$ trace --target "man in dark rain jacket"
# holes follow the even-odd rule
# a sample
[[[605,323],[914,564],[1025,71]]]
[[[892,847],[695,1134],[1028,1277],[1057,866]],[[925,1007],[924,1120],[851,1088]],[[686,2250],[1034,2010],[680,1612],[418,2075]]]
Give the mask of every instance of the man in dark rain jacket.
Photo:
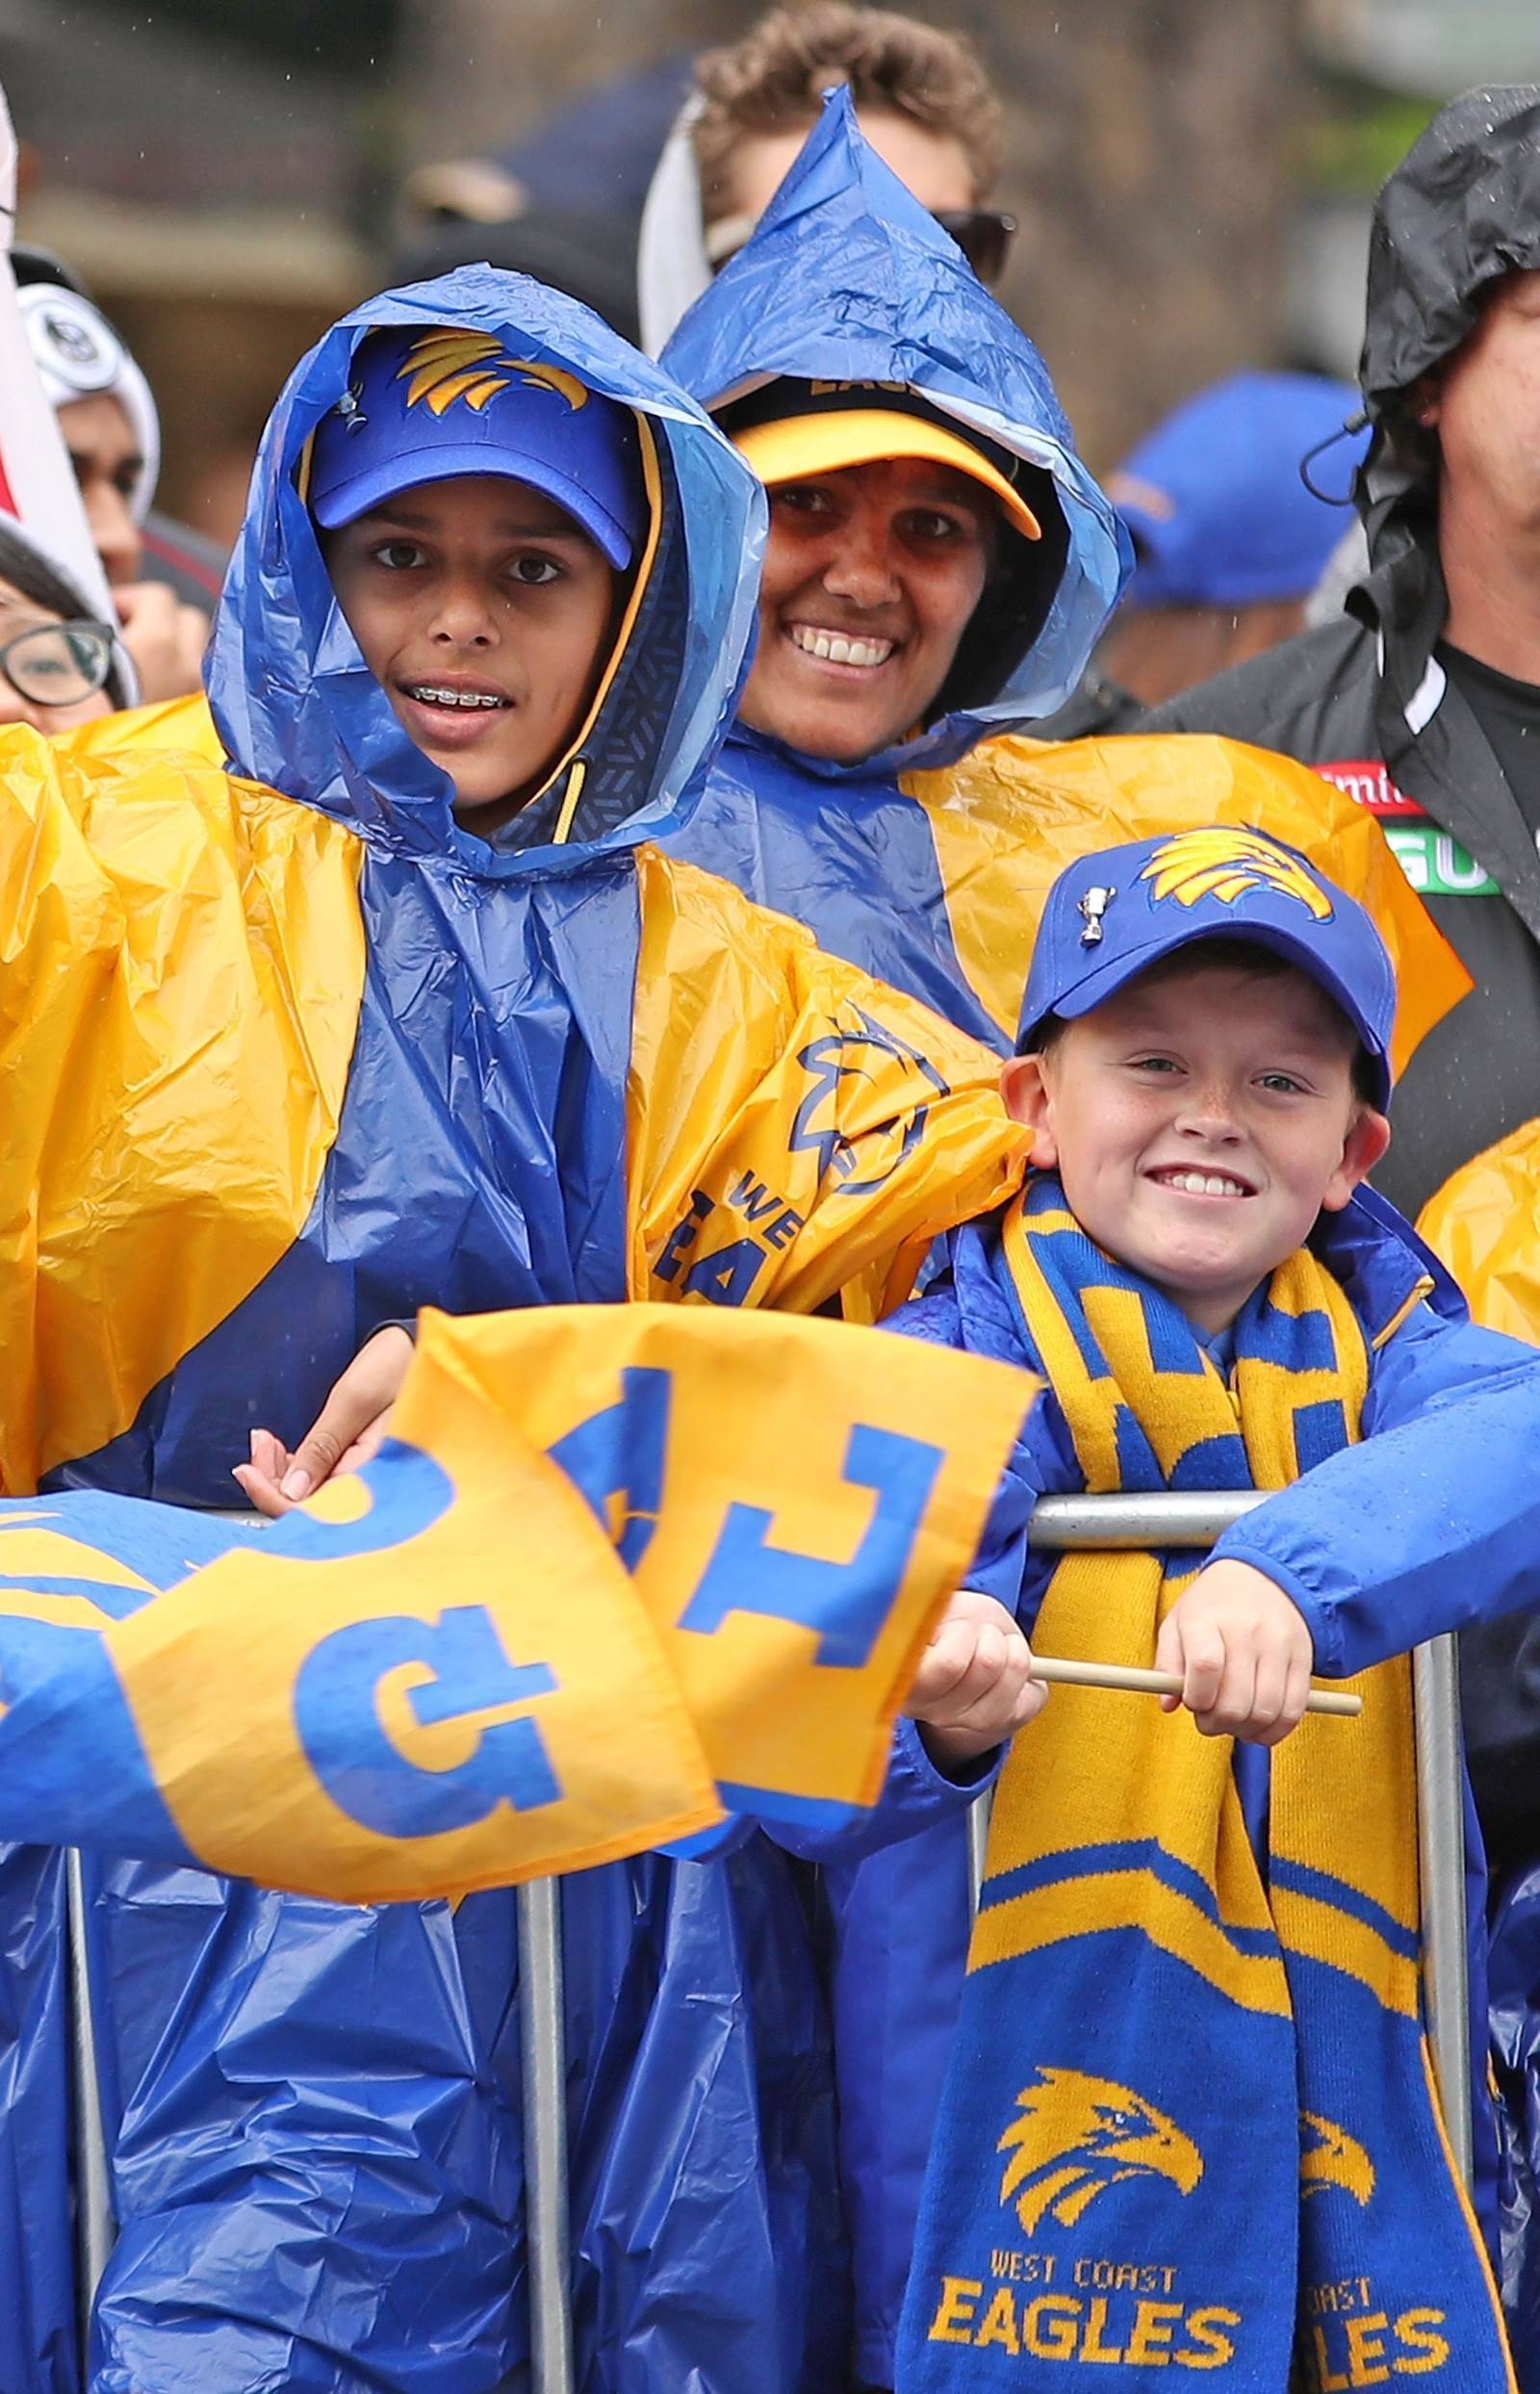
[[[1402,1086],[1396,1156],[1379,1179],[1398,1207],[1414,1215],[1457,1167],[1540,1111],[1540,445],[1533,430],[1540,400],[1540,85],[1467,93],[1441,112],[1384,187],[1374,211],[1360,380],[1374,434],[1357,490],[1369,535],[1372,569],[1341,618],[1194,689],[1146,719],[1142,729],[1218,732],[1277,750],[1314,765],[1379,815],[1406,871],[1478,985],[1423,1046]]]

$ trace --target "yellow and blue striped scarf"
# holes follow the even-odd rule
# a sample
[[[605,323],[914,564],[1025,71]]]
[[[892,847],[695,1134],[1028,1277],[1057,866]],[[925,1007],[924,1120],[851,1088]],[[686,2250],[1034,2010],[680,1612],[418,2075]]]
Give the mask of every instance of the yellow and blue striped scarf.
[[[999,1786],[960,2028],[929,2176],[900,2348],[899,2394],[1073,2383],[1073,2363],[1099,2364],[1103,2385],[1174,2384],[1195,2371],[1232,2389],[1334,2394],[1404,2381],[1497,2394],[1513,2384],[1485,2256],[1443,2136],[1423,2036],[1411,1675],[1404,1657],[1361,1676],[1361,1720],[1308,1719],[1273,1756],[1267,1856],[1253,1852],[1225,1739],[1200,1738],[1190,1715],[1129,1696],[1063,1686],[1015,1744]],[[1308,1250],[1290,1257],[1242,1312],[1228,1386],[1175,1305],[1093,1248],[1047,1177],[1012,1205],[1002,1236],[1026,1350],[1042,1363],[1090,1491],[1282,1486],[1356,1437],[1370,1369],[1365,1335],[1340,1286]],[[1106,1552],[1066,1555],[1052,1575],[1036,1628],[1044,1652],[1147,1665],[1159,1623],[1202,1558]]]

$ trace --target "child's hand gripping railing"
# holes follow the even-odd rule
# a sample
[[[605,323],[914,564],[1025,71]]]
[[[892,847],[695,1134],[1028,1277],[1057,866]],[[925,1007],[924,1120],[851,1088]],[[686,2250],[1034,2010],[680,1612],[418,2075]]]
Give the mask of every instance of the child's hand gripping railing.
[[[1428,2035],[1450,2146],[1467,2187],[1472,2177],[1471,2047],[1465,1905],[1464,1788],[1456,1640],[1447,1635],[1417,1647],[1413,1659],[1424,2001]],[[1121,1495],[1071,1495],[1040,1499],[1031,1518],[1030,1543],[1042,1551],[1210,1548],[1232,1523],[1265,1500],[1261,1492],[1247,1490]],[[988,1823],[988,1795],[969,1814],[969,1848],[975,1906],[982,1882]]]

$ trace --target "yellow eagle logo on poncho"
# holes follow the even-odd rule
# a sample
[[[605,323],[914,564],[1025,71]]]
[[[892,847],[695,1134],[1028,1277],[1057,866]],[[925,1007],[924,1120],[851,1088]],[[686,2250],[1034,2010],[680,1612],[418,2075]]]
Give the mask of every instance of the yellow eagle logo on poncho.
[[[1024,2231],[1031,2236],[1046,2215],[1065,2227],[1073,2227],[1095,2199],[1118,2181],[1154,2174],[1167,2177],[1185,2198],[1194,2190],[1204,2171],[1201,2153],[1176,2124],[1129,2088],[1080,2072],[1039,2065],[1036,2082],[1023,2089],[1016,2099],[1020,2115],[1000,2138],[996,2151],[1012,2155],[1002,2177],[1000,2201],[1014,2204]]]
[[[576,375],[560,368],[510,357],[496,337],[462,329],[445,328],[426,333],[413,343],[395,379],[407,382],[406,409],[424,403],[435,417],[441,417],[457,399],[479,413],[517,377],[527,387],[545,389],[565,400],[574,413],[587,403],[590,393]]]
[[[1139,877],[1153,884],[1156,901],[1172,897],[1187,907],[1208,896],[1232,905],[1248,890],[1263,885],[1300,902],[1317,920],[1330,920],[1333,910],[1329,898],[1299,858],[1258,833],[1215,826],[1177,835],[1162,844]]]
[[[1301,2136],[1300,2149],[1300,2191],[1302,2199],[1318,2195],[1334,2186],[1349,2193],[1361,2207],[1367,2207],[1373,2194],[1376,2175],[1369,2154],[1361,2144],[1338,2124],[1322,2116],[1301,2109],[1299,2116]]]

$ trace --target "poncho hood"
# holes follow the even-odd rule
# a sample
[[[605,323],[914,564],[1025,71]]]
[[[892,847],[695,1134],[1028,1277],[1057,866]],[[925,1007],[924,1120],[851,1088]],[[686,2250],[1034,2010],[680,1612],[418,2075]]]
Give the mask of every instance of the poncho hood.
[[[588,309],[534,281],[480,266],[380,296],[343,318],[295,368],[261,441],[248,507],[217,618],[208,669],[209,703],[233,770],[335,817],[397,853],[441,854],[492,878],[654,837],[685,820],[733,708],[752,633],[764,515],[763,497],[748,469],[698,407]],[[563,372],[637,413],[653,466],[651,533],[594,720],[550,785],[491,844],[455,823],[450,781],[413,745],[363,658],[334,596],[301,488],[309,437],[348,388],[356,347],[379,328],[446,326],[493,337],[510,360]],[[579,764],[579,795],[561,819]]]
[[[1491,286],[1509,272],[1540,270],[1540,84],[1475,89],[1441,110],[1384,185],[1376,200],[1371,233],[1364,342],[1358,374],[1374,435],[1356,491],[1375,563],[1405,543],[1432,513],[1436,449],[1403,415],[1397,399],[1451,353],[1473,329]]]
[[[1060,559],[1057,584],[1022,624],[1018,647],[998,657],[992,687],[855,769],[799,756],[799,762],[834,780],[843,772],[904,771],[952,762],[981,738],[1022,728],[1060,706],[1075,687],[1133,565],[1128,538],[1110,502],[1080,460],[1045,365],[1029,339],[985,290],[949,236],[863,142],[846,90],[827,95],[822,116],[751,239],[686,315],[663,353],[662,364],[712,413],[777,377],[905,386],[1048,476],[1059,521],[1045,525],[1041,560]]]

